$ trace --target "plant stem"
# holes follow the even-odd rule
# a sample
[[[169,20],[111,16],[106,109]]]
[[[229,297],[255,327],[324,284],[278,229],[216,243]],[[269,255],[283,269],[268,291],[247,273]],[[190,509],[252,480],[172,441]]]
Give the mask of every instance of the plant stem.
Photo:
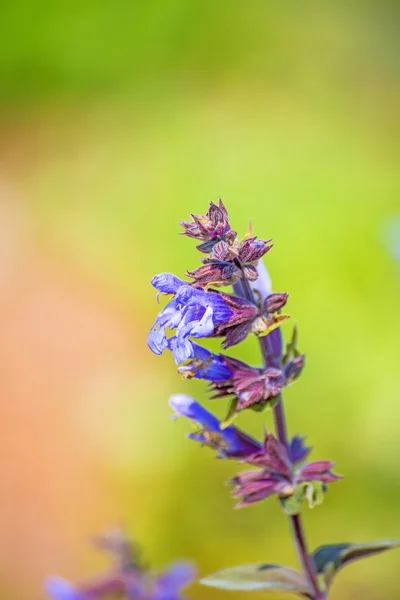
[[[301,564],[306,578],[312,590],[314,600],[326,600],[326,594],[320,590],[314,566],[307,549],[307,545],[300,515],[289,515],[289,517],[292,533],[300,563]],[[274,418],[276,433],[279,441],[288,449],[288,440],[286,422],[282,394],[279,394],[277,401],[273,409]],[[270,344],[269,335],[259,338],[260,345],[265,367],[282,367],[282,356],[276,356]],[[250,301],[256,304],[254,295],[248,280],[244,276],[241,281],[245,297]]]

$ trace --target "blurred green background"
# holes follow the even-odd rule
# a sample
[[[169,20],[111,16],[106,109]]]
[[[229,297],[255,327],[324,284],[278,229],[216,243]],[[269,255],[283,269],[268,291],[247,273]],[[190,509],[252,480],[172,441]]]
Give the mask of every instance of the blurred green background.
[[[204,400],[205,384],[181,381],[170,356],[156,357],[147,349],[146,336],[158,309],[149,280],[156,272],[171,271],[181,276],[199,260],[192,241],[179,236],[179,220],[223,197],[235,229],[244,233],[251,218],[255,232],[276,242],[266,261],[276,290],[290,292],[289,310],[299,327],[300,349],[308,354],[303,378],[285,393],[290,432],[306,433],[315,459],[333,458],[345,480],[332,486],[323,506],[304,515],[311,549],[323,543],[400,537],[399,411],[399,265],[388,251],[385,236],[388,221],[399,213],[399,137],[400,129],[399,4],[394,0],[347,2],[233,0],[216,2],[89,0],[63,2],[4,0],[0,8],[0,304],[0,347],[2,370],[0,531],[0,598],[40,599],[44,575],[58,573],[75,581],[101,570],[107,562],[90,547],[89,537],[119,522],[138,538],[155,568],[178,557],[193,557],[203,575],[226,566],[262,560],[297,565],[286,522],[274,500],[237,512],[224,482],[239,469],[236,464],[216,460],[211,452],[185,439],[188,423],[170,421],[167,400],[171,393],[186,392]],[[330,595],[335,600],[396,598],[400,592],[399,555],[395,552],[352,565],[339,576]],[[195,600],[251,597],[197,587],[188,594]],[[240,418],[240,425],[261,436],[265,418],[254,413]],[[231,354],[258,363],[257,344],[252,339]],[[224,415],[224,402],[207,405]]]

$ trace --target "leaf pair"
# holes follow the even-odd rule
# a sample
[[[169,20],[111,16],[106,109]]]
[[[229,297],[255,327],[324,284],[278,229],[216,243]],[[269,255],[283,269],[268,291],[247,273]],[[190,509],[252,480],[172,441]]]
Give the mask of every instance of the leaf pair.
[[[314,597],[308,583],[302,574],[290,568],[272,564],[252,564],[224,569],[204,578],[199,582],[205,585],[231,591],[264,592],[292,592],[300,596],[311,599]],[[345,543],[320,546],[312,555],[317,573],[324,581],[326,588],[330,587],[334,577],[339,570],[351,562],[389,550],[400,546],[400,540],[386,540],[382,541],[362,544],[355,544]]]

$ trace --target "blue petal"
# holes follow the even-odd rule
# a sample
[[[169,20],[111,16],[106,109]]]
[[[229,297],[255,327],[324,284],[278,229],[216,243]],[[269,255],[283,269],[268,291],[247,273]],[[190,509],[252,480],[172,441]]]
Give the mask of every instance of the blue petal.
[[[289,448],[289,456],[292,463],[302,462],[307,456],[310,452],[312,448],[305,446],[304,441],[305,438],[300,436],[294,436],[291,441]]]
[[[71,584],[66,580],[62,578],[58,577],[49,577],[45,582],[45,590],[47,595],[53,600],[87,600],[88,596],[80,592]]]
[[[194,355],[194,360],[179,368],[179,372],[183,374],[187,372],[191,373],[191,376],[199,379],[203,379],[216,382],[229,380],[232,374],[231,371],[225,363],[220,355],[216,355],[197,344],[193,343],[192,344]]]
[[[207,300],[209,305],[213,308],[213,320],[216,325],[223,323],[227,323],[233,315],[233,313],[228,307],[225,303],[220,295],[216,293],[208,292],[209,293],[203,292],[208,296]]]
[[[169,404],[172,409],[176,412],[176,416],[184,416],[195,421],[202,427],[206,427],[209,431],[216,432],[220,432],[220,424],[218,419],[213,414],[208,411],[192,398],[190,396],[183,394],[177,394],[170,397]]]
[[[169,401],[169,405],[176,412],[175,416],[184,416],[193,420],[203,429],[213,433],[219,433],[226,447],[220,450],[220,457],[225,457],[240,458],[258,452],[262,445],[233,426],[221,429],[219,420],[191,397],[184,394],[172,395]],[[201,433],[189,434],[190,438],[202,443],[206,442],[205,436]]]
[[[213,320],[214,324],[217,324],[228,321],[232,315],[232,311],[227,306],[220,295],[218,293],[210,292],[206,292],[200,289],[194,288],[189,285],[180,287],[176,295],[177,304],[184,306],[202,306],[206,308],[210,306],[213,310]]]
[[[157,321],[154,326],[153,326],[148,335],[147,342],[149,347],[152,352],[158,355],[162,354],[162,352],[167,348],[168,344],[166,337],[165,327],[158,326]]]
[[[190,340],[185,339],[190,336],[197,338],[211,336],[215,329],[215,325],[229,320],[233,313],[226,305],[221,296],[216,293],[208,293],[203,290],[194,288],[189,284],[168,273],[164,273],[153,277],[152,284],[159,290],[168,293],[174,293],[175,297],[159,314],[148,336],[148,346],[154,353],[160,354],[168,347],[173,350],[175,360],[177,364],[184,362],[193,356],[193,351]],[[167,339],[166,329],[177,329],[175,339],[170,343]]]
[[[179,288],[183,285],[189,285],[172,274],[168,273],[162,273],[153,277],[151,284],[157,289],[161,292],[171,294],[175,294]]]
[[[154,324],[148,335],[148,339],[147,340],[150,350],[156,354],[161,354],[168,346],[166,335],[166,327],[173,329],[179,324],[182,318],[182,313],[177,309],[175,300],[171,300],[163,310],[158,315]]]
[[[190,332],[190,335],[196,338],[207,337],[211,335],[214,330],[213,315],[213,310],[210,305],[206,310],[200,321],[194,324]]]
[[[191,341],[185,337],[176,337],[171,338],[167,344],[172,351],[174,356],[175,362],[178,365],[189,360],[189,359],[193,357],[193,349]]]
[[[179,303],[183,316],[177,328],[176,335],[184,337],[190,335],[191,331],[195,325],[199,322],[205,313],[206,309],[203,307],[192,306],[188,308],[183,306]]]
[[[156,583],[156,590],[151,600],[172,600],[179,597],[179,594],[182,588],[190,584],[194,579],[196,575],[196,571],[193,565],[189,563],[182,562],[180,563],[175,563],[169,570],[158,577]]]

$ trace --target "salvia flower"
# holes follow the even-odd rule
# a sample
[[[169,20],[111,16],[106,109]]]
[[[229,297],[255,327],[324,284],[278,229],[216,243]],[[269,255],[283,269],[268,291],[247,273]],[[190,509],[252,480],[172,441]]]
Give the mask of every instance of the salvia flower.
[[[294,377],[289,380],[284,369],[272,367],[260,368],[252,367],[236,359],[220,354],[215,354],[197,344],[192,344],[194,355],[188,362],[177,369],[184,378],[195,378],[207,380],[213,393],[213,398],[231,397],[236,400],[234,411],[236,413],[248,408],[259,410],[265,407],[268,403],[272,405],[275,399],[285,386],[292,382]]]
[[[261,444],[234,426],[230,426],[223,428],[219,420],[191,397],[184,394],[172,395],[169,401],[169,405],[175,411],[174,418],[183,416],[193,421],[198,427],[197,431],[188,435],[190,439],[197,441],[212,448],[217,451],[219,457],[224,458],[234,458],[243,459],[256,453],[261,450]]]
[[[46,581],[45,588],[47,594],[51,599],[56,600],[90,600],[90,596],[89,596],[83,591],[81,591],[67,581],[62,578],[58,577],[51,577]]]
[[[195,355],[190,338],[202,338],[212,336],[226,336],[226,345],[232,345],[242,338],[238,334],[238,329],[245,324],[249,332],[251,328],[251,324],[258,312],[257,306],[243,299],[214,291],[206,292],[201,289],[196,289],[189,284],[168,273],[164,273],[154,277],[151,284],[160,292],[173,295],[173,298],[159,314],[148,336],[148,344],[153,353],[160,354],[167,348],[171,349],[177,364],[183,363]],[[167,337],[167,330],[175,330],[175,336],[169,341]]]
[[[195,575],[195,571],[192,564],[185,562],[177,562],[170,566],[168,570],[158,576],[154,581],[154,586],[152,592],[152,600],[174,600],[180,598],[180,594],[181,590],[194,580]]]
[[[223,355],[216,355],[205,348],[192,342],[193,356],[186,364],[182,365],[178,368],[178,372],[186,379],[196,378],[206,380],[212,382],[224,382],[231,379],[232,371],[226,363]]]
[[[258,470],[246,471],[238,474],[231,482],[234,487],[233,497],[241,498],[236,507],[241,507],[264,500],[272,495],[276,495],[283,499],[291,498],[299,488],[306,495],[308,485],[317,482],[325,486],[342,478],[331,472],[334,463],[327,461],[319,461],[303,465],[297,465],[290,459],[303,460],[309,452],[303,446],[302,441],[297,440],[292,442],[289,453],[283,444],[270,434],[266,434],[262,451],[244,459],[247,464],[257,467]]]
[[[107,573],[75,586],[60,577],[49,577],[45,583],[45,590],[50,600],[105,600],[111,596],[121,598],[121,600],[181,600],[181,590],[191,583],[195,576],[195,570],[192,564],[185,562],[177,562],[173,564],[165,571],[159,574],[153,574],[139,562],[135,549],[123,533],[118,530],[97,539],[97,545],[108,552],[112,557],[115,563]]]

